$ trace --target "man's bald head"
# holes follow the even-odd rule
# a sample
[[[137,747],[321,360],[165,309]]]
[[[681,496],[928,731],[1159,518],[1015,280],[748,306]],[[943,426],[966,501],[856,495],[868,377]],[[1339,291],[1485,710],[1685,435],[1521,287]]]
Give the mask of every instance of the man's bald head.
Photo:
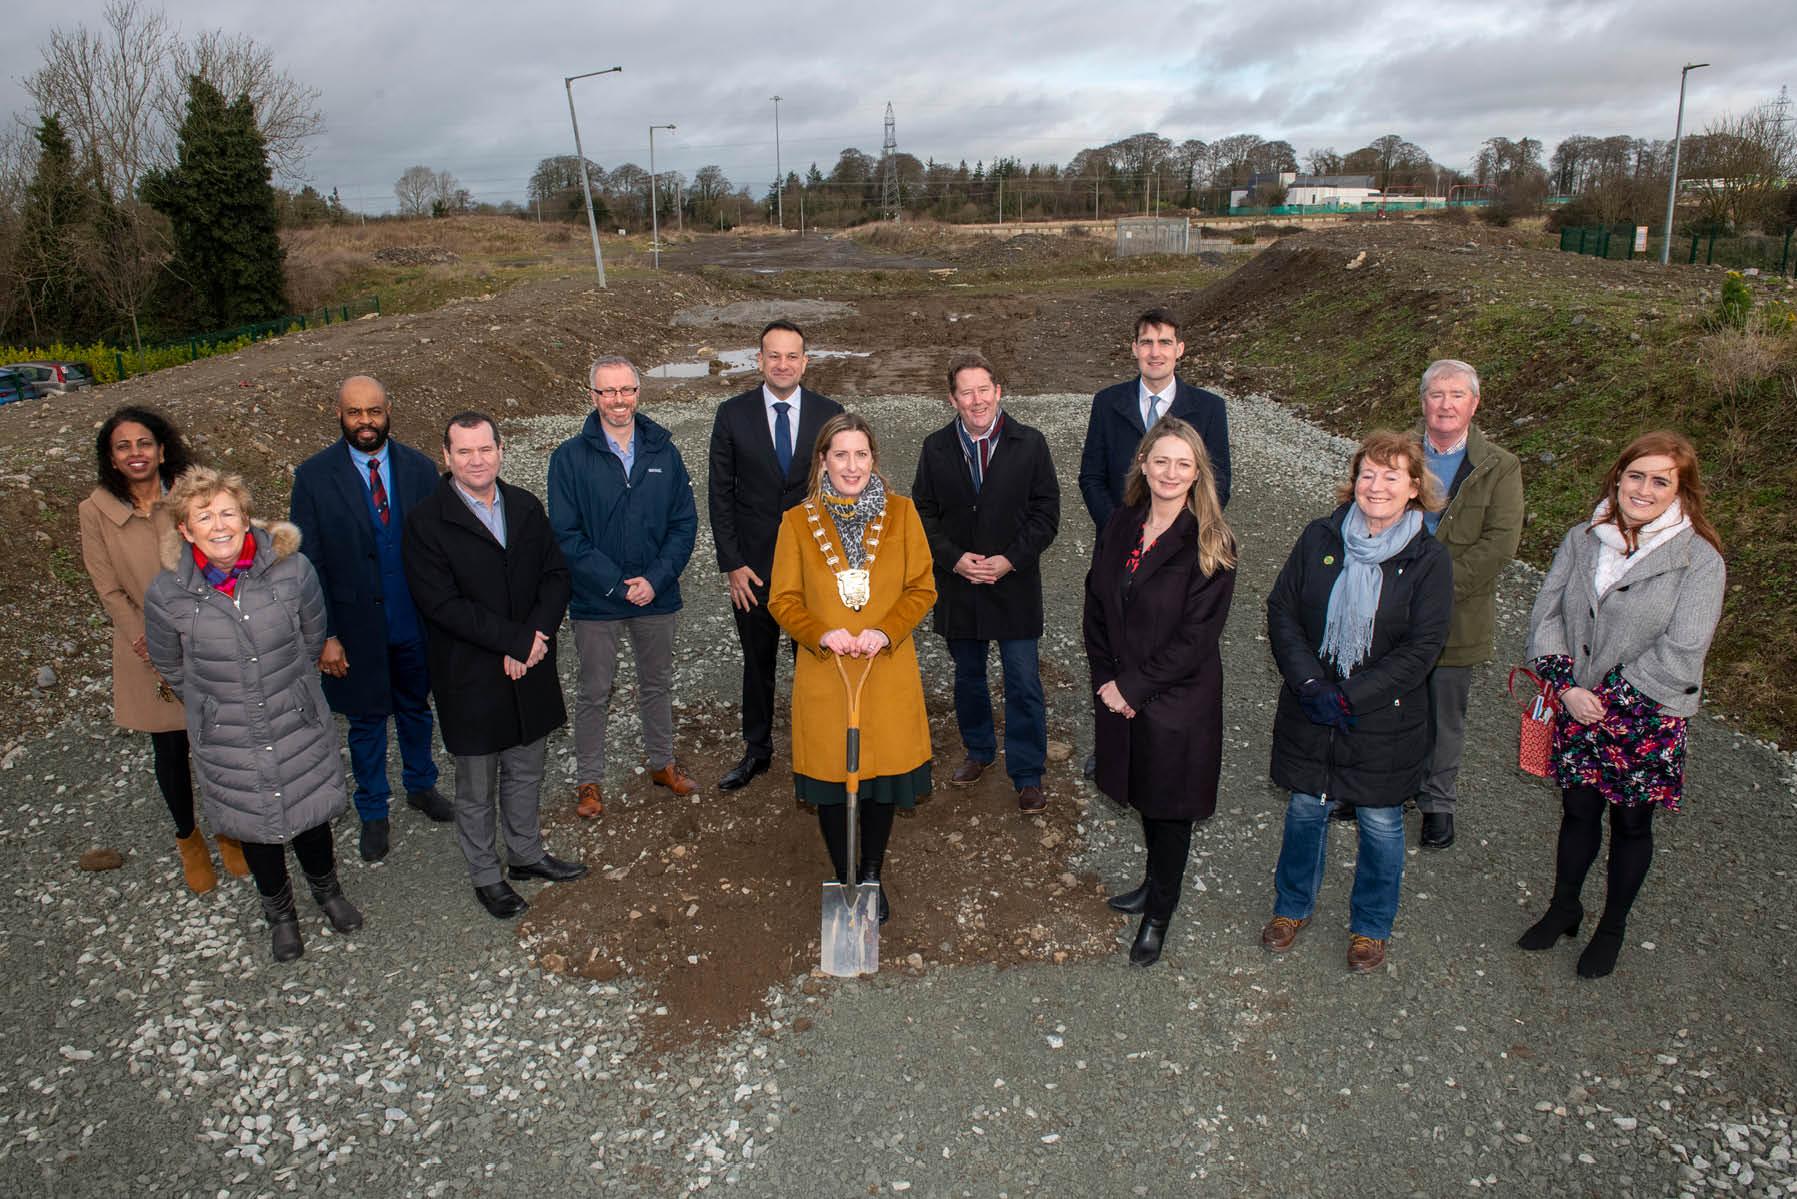
[[[388,398],[384,387],[379,381],[368,375],[355,375],[343,380],[338,393],[338,414],[344,437],[355,449],[368,454],[376,454],[387,441],[390,423]]]

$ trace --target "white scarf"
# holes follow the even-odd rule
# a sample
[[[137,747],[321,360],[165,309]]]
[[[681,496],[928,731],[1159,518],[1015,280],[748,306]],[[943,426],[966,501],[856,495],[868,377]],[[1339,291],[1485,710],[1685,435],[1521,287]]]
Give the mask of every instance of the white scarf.
[[[1608,499],[1600,501],[1592,516],[1591,530],[1601,543],[1594,574],[1595,593],[1601,598],[1633,567],[1655,549],[1691,525],[1677,497],[1661,515],[1638,530],[1636,551],[1630,555],[1622,532],[1615,524],[1605,521],[1611,507]]]

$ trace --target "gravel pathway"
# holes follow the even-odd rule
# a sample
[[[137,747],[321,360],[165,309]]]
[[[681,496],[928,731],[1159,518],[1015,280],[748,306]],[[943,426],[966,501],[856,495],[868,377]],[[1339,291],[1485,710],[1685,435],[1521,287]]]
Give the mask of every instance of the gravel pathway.
[[[1515,719],[1496,663],[1476,674],[1458,845],[1411,858],[1386,972],[1351,978],[1343,961],[1352,836],[1338,830],[1318,920],[1284,959],[1263,955],[1255,936],[1269,909],[1283,798],[1264,779],[1275,675],[1263,642],[1263,595],[1303,522],[1324,509],[1348,447],[1259,398],[1231,402],[1242,579],[1225,643],[1230,735],[1218,816],[1198,831],[1189,885],[1161,966],[1143,972],[1114,960],[1062,967],[946,970],[839,985],[795,978],[750,1028],[667,1056],[638,1047],[637,1027],[655,1000],[629,985],[542,974],[507,926],[478,912],[450,829],[397,810],[393,857],[371,868],[354,857],[354,821],[337,826],[347,892],[370,914],[364,931],[339,938],[302,902],[306,957],[276,969],[246,880],[197,898],[183,890],[143,744],[110,728],[103,689],[67,697],[68,721],[6,758],[0,833],[0,1001],[12,1015],[0,1058],[0,1195],[517,1194],[565,1183],[606,1194],[678,1194],[715,1187],[756,1195],[1164,1195],[1797,1194],[1792,1123],[1797,1057],[1790,984],[1797,777],[1792,760],[1709,714],[1692,722],[1688,815],[1660,821],[1659,852],[1617,975],[1594,985],[1573,977],[1576,947],[1524,955],[1511,942],[1545,903],[1557,806],[1550,791],[1513,770]],[[1050,613],[1044,656],[1055,717],[1079,730],[1087,694],[1076,640],[1081,576],[1093,535],[1073,482],[1089,396],[1013,397],[1012,411],[1048,432],[1064,477],[1064,533],[1049,555]],[[703,531],[688,582],[676,691],[694,719],[714,719],[736,687],[735,644]],[[890,476],[905,489],[922,435],[947,420],[940,400],[894,396],[859,402],[885,440]],[[1113,884],[1134,883],[1141,862],[1134,821],[1094,795],[1084,813],[1085,864]],[[573,416],[508,425],[508,478],[539,490],[549,450],[579,424]],[[651,410],[675,431],[701,490],[711,405],[668,401]],[[1516,565],[1500,592],[1500,662],[1517,657],[1537,577]],[[94,844],[127,850],[122,870],[82,874],[74,859]],[[926,682],[946,695],[949,670],[937,638],[922,637]],[[629,702],[614,704],[619,762],[635,760]],[[553,741],[552,786],[572,777],[566,734]],[[738,802],[783,801],[783,791],[760,787]]]

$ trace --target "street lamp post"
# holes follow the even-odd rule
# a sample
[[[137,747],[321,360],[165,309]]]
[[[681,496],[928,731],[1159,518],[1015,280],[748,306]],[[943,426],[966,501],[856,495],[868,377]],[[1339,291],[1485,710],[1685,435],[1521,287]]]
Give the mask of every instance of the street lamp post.
[[[774,112],[776,139],[776,195],[779,228],[784,229],[783,208],[784,175],[781,166],[780,141],[779,106],[782,96],[776,95],[770,98],[774,105]]]
[[[1660,262],[1663,266],[1669,263],[1675,205],[1679,172],[1679,154],[1682,135],[1682,119],[1687,75],[1690,71],[1707,67],[1710,63],[1686,64],[1681,71],[1681,76],[1669,190]]]
[[[595,260],[598,288],[606,289],[605,272],[590,191],[585,159],[580,137],[571,88],[572,81],[594,76],[622,72],[622,66],[615,66],[607,69],[564,78],[582,181],[582,191]]]
[[[676,130],[675,124],[649,125],[650,177],[649,181],[652,216],[652,254],[654,269],[659,269],[659,247],[657,197],[657,180],[654,156],[654,134],[657,129]]]

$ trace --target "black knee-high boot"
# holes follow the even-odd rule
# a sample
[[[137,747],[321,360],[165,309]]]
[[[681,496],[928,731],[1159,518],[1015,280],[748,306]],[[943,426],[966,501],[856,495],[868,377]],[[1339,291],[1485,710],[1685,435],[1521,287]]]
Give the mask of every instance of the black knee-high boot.
[[[1563,791],[1563,817],[1557,839],[1554,888],[1547,913],[1523,934],[1517,945],[1526,950],[1546,950],[1561,938],[1575,936],[1584,914],[1581,896],[1583,883],[1601,847],[1603,813],[1608,804],[1594,788],[1578,787]]]
[[[1581,955],[1577,969],[1582,978],[1599,978],[1612,974],[1622,946],[1628,915],[1648,872],[1653,854],[1652,824],[1653,804],[1610,805],[1611,841],[1605,904],[1592,939]]]
[[[856,881],[863,883],[872,882],[881,885],[879,912],[880,922],[885,923],[891,918],[891,906],[882,876],[883,862],[894,823],[897,805],[878,803],[861,803],[858,808],[860,838]]]

